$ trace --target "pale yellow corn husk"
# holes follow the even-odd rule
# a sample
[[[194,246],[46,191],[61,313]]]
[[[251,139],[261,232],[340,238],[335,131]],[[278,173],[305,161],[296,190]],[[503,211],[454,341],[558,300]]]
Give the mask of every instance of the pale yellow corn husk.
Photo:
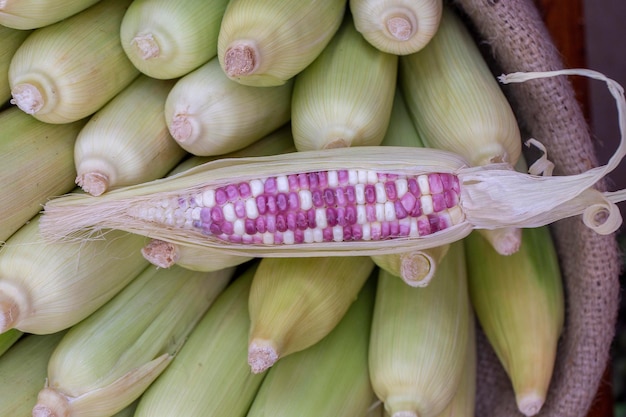
[[[100,0],[2,0],[0,3],[0,25],[21,30],[34,29],[49,25],[70,17],[97,3]]]
[[[5,103],[10,99],[11,95],[10,86],[8,80],[8,72],[10,62],[15,52],[31,32],[27,30],[20,30],[11,28],[4,26],[0,26],[0,38],[2,41],[0,44],[0,103]],[[2,16],[2,12],[0,10],[0,17]]]
[[[432,38],[438,29],[441,18],[443,4],[442,0],[350,0],[349,4],[357,29],[364,37],[370,43],[381,51],[398,55],[407,55],[421,50]]]
[[[4,353],[23,336],[23,332],[16,329],[11,329],[5,332],[0,333],[0,357]]]
[[[556,351],[564,320],[564,303],[563,286],[556,252],[548,227],[523,230],[523,244],[516,254],[504,257],[495,253],[481,236],[474,233],[467,237],[466,249],[470,294],[473,306],[484,331],[512,382],[519,410],[524,414],[530,416],[537,414],[545,401],[555,362]]]
[[[244,417],[265,375],[251,373],[246,361],[247,339],[250,322],[248,314],[248,296],[255,267],[253,266],[236,278],[217,299],[192,332],[176,358],[159,378],[146,391],[140,399],[135,415],[137,417],[202,416],[209,417]]]
[[[8,108],[0,112],[0,182],[0,214],[0,242],[4,241],[41,210],[42,204],[52,196],[63,194],[73,190],[75,173],[73,158],[74,142],[80,130],[85,125],[85,120],[61,125],[52,125],[41,122],[15,108]]]
[[[135,184],[163,177],[169,171],[187,154],[170,135],[163,113],[164,102],[175,82],[153,79],[142,74],[136,79],[95,114],[79,133],[74,148],[74,161],[77,173],[76,182],[85,192],[97,196],[114,187]]]
[[[131,62],[144,74],[156,79],[173,79],[183,76],[213,58],[217,53],[217,42],[221,20],[227,5],[228,0],[187,0],[183,4],[166,0],[138,0],[131,3],[121,24],[121,38],[122,46]]]
[[[263,372],[284,357],[303,350],[313,345],[329,334],[345,314],[374,268],[373,262],[368,257],[319,257],[317,258],[274,258],[262,259],[255,274],[250,292],[249,307],[251,323],[248,346],[248,362],[253,373]]]
[[[69,244],[44,242],[39,233],[39,215],[11,236],[0,250],[0,333],[12,328],[26,332],[40,334],[53,333],[74,325],[88,316],[102,306],[139,274],[148,264],[138,252],[145,242],[142,236],[116,231],[112,231],[94,240]]]
[[[148,267],[112,299],[93,314],[69,330],[53,353],[49,361],[47,382],[39,394],[37,403],[33,409],[33,417],[62,416],[73,416],[108,417],[134,402],[172,361],[193,329],[214,301],[227,285],[234,272],[234,267],[211,273],[196,272],[177,267],[162,269]]]
[[[470,312],[462,241],[451,245],[447,255],[439,265],[434,278],[427,288],[411,288],[384,270],[380,269],[369,350],[369,362],[370,376],[375,393],[384,404],[386,412],[392,417],[434,417],[444,410],[453,397],[460,383],[468,345]]]
[[[507,162],[514,166],[521,152],[521,136],[515,116],[496,79],[491,72],[469,32],[460,19],[451,8],[445,7],[438,32],[424,49],[416,53],[399,57],[399,82],[414,124],[426,146],[448,150],[463,156],[473,165],[485,165],[501,162]]]
[[[0,415],[9,417],[30,416],[32,408],[37,399],[37,394],[45,381],[48,361],[53,351],[65,333],[65,331],[44,335],[35,335],[31,334],[25,335],[6,352],[0,356],[0,396]]]
[[[294,82],[289,81],[282,85],[261,89],[236,83],[227,78],[220,67],[217,58],[213,58],[202,66],[178,80],[168,96],[165,105],[165,117],[170,133],[182,148],[195,155],[205,156],[222,154],[235,151],[251,144],[285,124],[291,118],[291,96]]]
[[[321,52],[327,45],[340,26],[347,6],[347,0],[324,0],[312,2],[302,2],[298,0],[277,1],[239,0],[231,0],[225,11],[219,33],[217,54],[221,66],[228,77],[242,84],[254,86],[270,86],[281,85],[308,66]]]
[[[346,15],[342,25],[331,41],[314,62],[295,77],[291,113],[294,142],[299,151],[353,146],[378,145],[382,142],[390,120],[397,76],[398,56],[381,52],[369,44],[356,30],[351,15]]]
[[[367,411],[374,394],[369,379],[367,354],[375,290],[375,279],[370,279],[364,286],[342,319],[328,335],[315,344],[282,360],[269,370],[246,417],[285,417],[289,416],[310,417],[325,416],[364,417]]]
[[[9,71],[9,80],[13,98],[11,102],[27,113],[44,122],[51,123],[69,123],[86,117],[98,110],[132,81],[139,73],[126,56],[121,46],[119,34],[121,21],[130,0],[101,0],[94,5],[69,18],[48,26],[37,29],[22,43],[11,60]]]

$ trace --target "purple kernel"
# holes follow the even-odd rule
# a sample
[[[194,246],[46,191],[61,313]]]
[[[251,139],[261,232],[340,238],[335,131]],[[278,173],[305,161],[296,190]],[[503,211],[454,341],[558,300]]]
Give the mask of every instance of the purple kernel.
[[[421,196],[421,192],[418,185],[417,181],[415,178],[412,178],[408,179],[407,184],[409,192],[413,194],[417,199]]]
[[[245,218],[246,216],[245,202],[241,200],[237,200],[234,204],[234,208],[235,214],[238,218]]]
[[[275,233],[276,231],[276,216],[272,215],[268,215],[267,217],[266,215],[266,225],[267,231],[271,233]]]
[[[219,224],[215,223],[213,223],[209,225],[209,230],[210,234],[217,235],[221,234],[222,232],[222,230]]]
[[[274,243],[277,244],[282,244],[284,241],[282,233],[278,232],[274,233]]]
[[[416,200],[415,204],[413,208],[409,213],[410,216],[413,217],[418,217],[422,215],[422,213],[421,204],[419,200]]]
[[[307,214],[302,211],[300,211],[295,214],[295,224],[297,229],[302,230],[308,229],[307,228],[309,223],[307,218]]]
[[[277,189],[277,185],[276,178],[274,177],[268,177],[265,182],[264,185],[264,192],[268,194],[272,194],[276,193]]]
[[[214,223],[220,223],[224,221],[223,211],[220,207],[214,206],[216,207],[211,208],[211,221]]]
[[[211,220],[211,209],[205,207],[200,210],[200,218],[203,223],[209,223]]]
[[[442,185],[444,190],[450,190],[452,186],[452,174],[446,173],[443,173],[439,174]]]
[[[454,191],[448,190],[444,192],[444,197],[447,209],[453,207],[457,205],[459,200],[458,196]]]
[[[336,210],[337,219],[337,223],[338,225],[343,227],[348,225],[347,221],[345,217],[345,208],[343,207],[337,207]]]
[[[391,181],[387,181],[384,185],[385,190],[388,200],[395,200],[397,197],[397,192],[395,182]]]
[[[324,203],[321,190],[315,190],[314,192],[313,190],[311,194],[312,198],[312,203],[314,207],[321,207],[325,204]]]
[[[267,223],[265,217],[261,216],[256,219],[255,224],[256,230],[260,233],[265,233],[267,230]]]
[[[375,205],[371,205],[367,204],[365,208],[366,212],[366,218],[367,222],[375,222],[376,220],[376,210]]]
[[[250,235],[252,235],[256,233],[257,231],[256,224],[255,226],[255,221],[251,219],[246,219],[244,222],[244,224],[245,232]]]
[[[417,220],[417,224],[418,234],[419,236],[423,236],[431,234],[431,226],[428,218],[426,217],[419,217]]]
[[[333,190],[329,188],[328,188],[324,190],[323,194],[324,200],[327,206],[331,206],[335,205],[335,194]]]
[[[338,187],[335,191],[335,196],[336,204],[339,206],[345,206],[347,203],[347,199],[343,188]]]
[[[215,199],[217,204],[222,205],[223,205],[228,202],[228,198],[225,189],[220,187],[221,188],[216,189],[215,194]]]
[[[380,240],[382,235],[381,224],[378,222],[374,222],[373,224],[372,222],[370,229],[371,239],[374,240]]]
[[[416,197],[413,194],[409,192],[405,193],[402,198],[401,196],[400,202],[402,206],[405,210],[407,212],[411,212],[413,209],[417,201]]]
[[[317,227],[316,220],[316,216],[315,209],[311,209],[307,211],[307,219],[308,227],[312,229],[314,229]]]
[[[309,187],[311,190],[316,189],[319,187],[319,183],[317,173],[315,172],[313,172],[308,174]]]
[[[251,195],[252,195],[250,186],[247,182],[243,182],[239,184],[238,189],[240,196],[245,199],[251,197]]]
[[[277,210],[276,197],[273,195],[268,195],[266,198],[266,202],[267,212],[270,214],[275,214],[279,211]]]
[[[374,185],[370,184],[366,184],[368,185],[365,185],[364,190],[365,199],[367,203],[375,203],[376,201],[376,194]]]
[[[355,190],[354,186],[350,185],[349,185],[345,187],[345,195],[348,202],[349,203],[355,203],[356,201],[356,197]]]
[[[318,179],[318,183],[320,188],[326,188],[328,185],[328,181],[327,172],[325,171],[321,171],[317,172]]]
[[[332,228],[330,227],[325,227],[322,232],[323,236],[323,241],[324,241],[328,242],[333,241],[333,235]]]
[[[428,221],[430,225],[431,230],[431,234],[440,230],[440,223],[439,216],[435,215],[428,215]]]
[[[338,177],[338,181],[340,185],[347,185],[347,184],[349,181],[349,175],[347,170],[339,170],[337,171]]]
[[[288,206],[290,210],[297,210],[299,207],[299,198],[297,193],[295,192],[290,192],[287,197],[288,199]]]
[[[381,239],[387,239],[391,234],[390,223],[385,221],[386,222],[381,222]]]
[[[299,186],[300,189],[308,189],[310,188],[309,185],[308,175],[304,173],[300,173],[302,174],[298,174],[298,178]]]
[[[289,187],[290,190],[293,191],[298,191],[299,189],[299,183],[297,175],[293,174],[287,176]]]
[[[337,220],[338,222],[336,210],[333,208],[327,208],[326,211],[326,218],[328,226],[332,227],[337,225]]]
[[[352,240],[352,230],[351,226],[344,226],[343,229],[343,241],[347,241]]]
[[[358,224],[355,224],[351,226],[352,232],[352,236],[353,240],[357,240],[358,241],[363,239],[362,226]]]
[[[434,212],[439,212],[444,210],[447,208],[444,196],[441,192],[437,194],[433,194],[432,196],[433,208]]]
[[[235,201],[239,196],[239,192],[237,186],[233,184],[229,184],[231,185],[226,186],[225,190],[227,197],[230,201]]]
[[[297,228],[296,213],[294,212],[289,212],[285,214],[286,222],[286,226],[288,230],[295,231]]]
[[[240,235],[233,234],[228,236],[228,240],[233,243],[243,243],[243,237]]]
[[[348,225],[352,225],[356,223],[357,221],[357,215],[356,208],[353,206],[349,206],[345,208],[345,218],[346,222]]]
[[[275,218],[276,228],[279,232],[284,232],[288,229],[286,216],[284,214],[280,213],[281,214],[277,214]]]
[[[276,197],[276,207],[278,211],[283,212],[287,210],[288,206],[287,198],[286,194],[282,193],[278,193]]]
[[[389,226],[389,232],[391,237],[398,237],[400,233],[400,226],[398,222],[399,221],[392,221],[388,222]]]
[[[229,235],[233,234],[234,230],[234,228],[233,223],[226,221],[221,226],[222,233],[226,233],[224,234]]]
[[[256,200],[257,209],[260,215],[264,215],[266,213],[267,209],[267,199],[265,195],[262,194],[257,196],[255,202]]]
[[[401,201],[395,201],[394,203],[394,207],[397,220],[398,219],[402,219],[407,218],[408,214]]]
[[[302,230],[298,229],[297,228],[294,232],[294,243],[303,243],[304,241],[304,233]]]
[[[408,222],[400,222],[399,225],[399,236],[405,237],[410,235],[410,223]]]
[[[428,175],[429,186],[431,194],[443,193],[444,189],[440,175],[436,173],[435,173]]]

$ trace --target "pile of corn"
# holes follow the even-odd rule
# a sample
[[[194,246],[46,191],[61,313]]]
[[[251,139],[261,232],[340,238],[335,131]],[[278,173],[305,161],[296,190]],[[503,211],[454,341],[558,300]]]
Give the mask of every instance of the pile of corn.
[[[548,227],[473,232],[462,240],[397,251],[331,253],[333,242],[351,239],[390,245],[395,237],[416,234],[435,239],[439,231],[460,225],[458,183],[445,171],[405,178],[383,173],[396,164],[384,147],[435,148],[459,154],[473,166],[503,164],[523,170],[520,133],[513,112],[457,12],[440,1],[234,0],[76,0],[68,1],[0,0],[0,102],[7,103],[0,112],[0,240],[5,242],[0,252],[0,415],[16,417],[197,416],[374,416],[405,417],[474,416],[476,378],[476,320],[481,326],[511,380],[519,410],[528,417],[538,413],[546,399],[564,316],[563,288]],[[214,250],[109,228],[96,236],[51,242],[40,233],[41,208],[49,199],[73,191],[96,202],[118,189],[172,177],[218,159],[243,175],[216,189],[185,197],[184,204],[198,203],[187,219],[167,206],[136,209],[146,218],[160,220],[164,229],[190,223],[235,244],[303,242],[331,249],[317,253],[262,257]],[[372,170],[334,170],[332,158],[319,171],[246,181],[258,174],[230,159],[374,145]],[[104,206],[96,206],[96,215],[117,217]],[[272,215],[283,207],[292,207],[291,216]]]

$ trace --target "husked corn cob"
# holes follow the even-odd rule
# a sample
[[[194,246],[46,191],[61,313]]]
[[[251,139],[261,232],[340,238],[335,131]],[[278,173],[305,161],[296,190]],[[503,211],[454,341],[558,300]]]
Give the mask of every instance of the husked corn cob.
[[[46,371],[49,358],[65,332],[62,331],[45,335],[38,335],[28,334],[23,337],[2,355],[0,357],[0,384],[3,388],[0,392],[0,416],[30,416],[33,405],[36,403],[37,395],[46,377]]]
[[[217,55],[224,72],[229,78],[242,84],[254,86],[270,86],[281,85],[308,66],[321,52],[327,45],[341,24],[347,5],[347,0],[323,0],[312,2],[304,2],[297,0],[276,1],[240,0],[231,0],[226,9],[222,20],[219,34]]]
[[[441,18],[443,4],[442,0],[350,0],[349,5],[354,18],[356,27],[366,40],[381,51],[398,55],[407,55],[421,50],[432,38],[438,29]]]
[[[13,98],[11,102],[27,113],[44,122],[51,123],[69,123],[93,114],[131,82],[139,73],[126,56],[121,46],[119,34],[121,20],[131,0],[100,0],[96,4],[77,14],[54,24],[37,29],[22,43],[13,56],[9,70],[9,81]]]
[[[369,379],[367,355],[372,311],[374,302],[375,280],[371,278],[359,292],[358,296],[341,320],[331,332],[317,343],[282,360],[269,370],[248,412],[247,417],[285,417],[289,416],[310,417],[325,416],[364,417],[374,395]]]
[[[249,300],[249,307],[251,324],[248,347],[248,362],[253,373],[260,373],[272,366],[280,359],[293,353],[301,351],[317,343],[329,333],[343,317],[363,286],[374,267],[373,261],[366,257],[321,257],[317,258],[270,258],[262,259],[253,279]]]
[[[15,52],[30,33],[31,31],[14,29],[4,26],[0,26],[0,38],[2,41],[0,44],[0,104],[7,102],[11,96],[10,88],[8,80],[8,72],[10,62]],[[0,10],[0,17],[2,16],[2,12]]]
[[[250,323],[248,312],[248,297],[255,266],[253,265],[234,280],[216,300],[194,329],[176,357],[164,372],[146,391],[141,397],[134,417],[169,417],[173,416],[238,417],[245,417],[265,374],[251,374],[246,359],[248,330]]]
[[[195,155],[207,156],[223,154],[237,150],[249,145],[282,126],[290,119],[293,82],[288,81],[282,85],[261,89],[236,83],[226,77],[220,67],[217,58],[213,58],[197,69],[179,79],[170,92],[165,103],[165,117],[170,133],[182,148]]]
[[[369,44],[355,29],[352,16],[348,14],[334,37],[315,60],[295,77],[291,117],[295,145],[299,151],[341,147],[371,145],[379,145],[382,141],[389,123],[396,84],[398,57],[378,50]]]
[[[513,255],[504,257],[494,252],[482,237],[473,233],[468,236],[466,247],[470,296],[478,318],[487,337],[511,380],[520,412],[528,416],[536,415],[543,406],[553,372],[557,347],[564,321],[564,296],[557,256],[548,227],[523,230],[523,241],[520,250]]]
[[[469,333],[470,308],[467,286],[462,242],[457,242],[450,246],[449,252],[440,264],[432,281],[427,288],[411,288],[385,271],[380,269],[369,348],[369,365],[371,382],[376,395],[384,404],[386,412],[392,417],[436,417],[452,399],[462,378],[463,364],[467,356]],[[406,321],[398,318],[411,318]]]
[[[0,356],[5,352],[16,342],[22,337],[23,334],[24,333],[16,329],[11,329],[5,332],[0,333]]]
[[[177,266],[166,270],[148,267],[112,299],[93,314],[70,329],[54,351],[49,361],[46,384],[39,393],[37,402],[32,412],[32,417],[63,416],[74,416],[109,417],[134,402],[172,361],[197,323],[226,286],[234,272],[233,267],[212,273],[193,272]]]
[[[40,334],[53,333],[70,327],[82,320],[98,309],[123,288],[149,264],[138,253],[145,239],[141,236],[115,231],[88,241],[80,241],[66,244],[60,243],[45,243],[39,233],[39,215],[32,219],[8,239],[0,252],[0,332],[15,328],[25,332]]]
[[[49,25],[70,17],[91,6],[100,0],[2,0],[0,3],[0,25],[11,28],[23,30],[34,29]]]
[[[137,0],[132,2],[124,16],[121,26],[121,38],[122,46],[131,62],[143,73],[153,78],[164,79],[171,79],[183,76],[203,64],[217,54],[217,41],[221,20],[228,2],[227,0],[206,1],[202,0],[188,0],[183,3],[173,2],[166,0]]]
[[[74,188],[74,172],[73,153],[75,139],[86,120],[60,125],[52,125],[41,122],[13,107],[0,111],[0,185],[0,214],[0,242],[4,241],[41,210],[41,205],[51,196],[67,193]]]
[[[183,158],[185,152],[170,135],[163,114],[163,107],[174,82],[154,79],[141,74],[135,80],[95,114],[79,133],[75,144],[74,159],[77,173],[76,182],[85,192],[98,196],[113,187],[135,184],[163,177],[171,169]]]

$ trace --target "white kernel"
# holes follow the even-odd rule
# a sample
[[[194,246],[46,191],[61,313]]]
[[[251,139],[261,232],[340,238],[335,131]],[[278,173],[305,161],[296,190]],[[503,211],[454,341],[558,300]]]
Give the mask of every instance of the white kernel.
[[[342,242],[343,240],[343,227],[341,226],[336,226],[332,227],[333,240],[337,242]]]
[[[320,243],[318,242],[323,242],[323,233],[322,229],[317,228],[313,230],[313,238],[314,242]]]
[[[357,224],[363,224],[367,222],[366,206],[364,205],[358,205],[356,206],[357,214]]]
[[[387,200],[384,184],[382,182],[378,182],[376,183],[374,189],[375,187],[376,202],[379,203],[385,203]]]
[[[295,243],[295,239],[294,232],[290,230],[285,230],[287,231],[283,232],[283,243],[286,244],[293,244]]]
[[[356,170],[348,170],[348,183],[351,185],[355,185],[359,182],[358,179],[358,174]]]
[[[417,176],[417,182],[421,193],[422,195],[426,194],[430,194],[430,188],[428,178],[429,177],[425,174]]]
[[[254,220],[254,219],[258,218],[259,214],[257,205],[255,199],[251,198],[250,198],[245,201],[245,206],[246,216],[249,218]]]
[[[289,190],[289,183],[287,177],[287,176],[282,175],[276,177],[277,191],[280,192],[288,192]]]
[[[327,174],[327,178],[328,184],[331,187],[336,187],[339,185],[338,176],[338,172],[334,170],[330,170]]]
[[[315,215],[316,227],[322,229],[327,227],[327,220],[325,210],[324,208],[317,208],[315,211]]]
[[[419,235],[418,228],[418,224],[417,219],[413,217],[414,218],[410,218],[410,229],[409,236],[414,237],[418,237]]]
[[[194,220],[200,220],[202,207],[194,207],[191,211],[191,219]]]
[[[397,196],[399,198],[403,197],[406,193],[408,190],[408,183],[406,179],[402,178],[395,180]]]
[[[367,172],[367,182],[371,184],[375,184],[379,182],[378,175],[379,174],[375,171],[369,170]]]
[[[227,221],[233,222],[237,217],[235,213],[234,207],[233,203],[228,202],[222,208],[223,210],[224,219]]]
[[[263,193],[264,191],[264,186],[262,181],[258,179],[255,179],[251,180],[249,185],[250,185],[251,192],[253,197],[255,197]]]
[[[186,229],[192,229],[194,228],[193,224],[193,220],[187,218],[183,226],[182,227]]]
[[[300,205],[300,209],[304,210],[308,210],[312,208],[313,207],[312,198],[312,194],[310,190],[299,190],[298,193]]]
[[[202,192],[199,192],[191,197],[190,200],[190,204],[192,207],[199,206],[204,206]]]
[[[362,239],[367,241],[371,240],[371,228],[369,223],[367,223],[362,226]]]
[[[173,226],[175,222],[174,211],[170,208],[168,209],[164,209],[163,212],[163,216],[164,222],[166,225]]]
[[[365,170],[357,170],[358,182],[360,184],[366,184],[367,182],[367,171]]]
[[[269,232],[265,232],[262,236],[263,242],[265,244],[274,244],[274,237],[273,233]]]
[[[306,243],[313,243],[314,241],[314,233],[312,229],[305,229],[303,233],[303,241]]]
[[[453,225],[459,224],[459,223],[463,222],[465,218],[464,214],[462,210],[459,206],[455,206],[453,207],[452,207],[447,210],[450,217],[451,223]]]
[[[245,225],[243,219],[236,219],[233,223],[233,234],[241,236],[245,234]]]
[[[355,196],[357,204],[365,204],[364,184],[357,184],[354,186],[355,192]]]
[[[159,203],[162,208],[168,208],[170,206],[170,202],[169,199],[161,199]]]
[[[381,222],[385,220],[385,209],[384,204],[383,204],[380,203],[375,205],[376,219],[379,222]]]
[[[211,189],[206,189],[202,194],[202,199],[201,199],[203,207],[214,207],[216,203],[215,198],[215,190]]]
[[[426,215],[431,214],[434,212],[433,205],[432,196],[428,195],[422,195],[420,198],[420,202],[423,214]]]
[[[388,202],[384,203],[384,212],[385,220],[387,221],[391,221],[396,220],[396,216],[394,204],[393,202]]]
[[[183,226],[186,220],[187,216],[186,210],[180,209],[182,208],[178,208],[174,210],[174,212],[175,226],[179,227]]]

